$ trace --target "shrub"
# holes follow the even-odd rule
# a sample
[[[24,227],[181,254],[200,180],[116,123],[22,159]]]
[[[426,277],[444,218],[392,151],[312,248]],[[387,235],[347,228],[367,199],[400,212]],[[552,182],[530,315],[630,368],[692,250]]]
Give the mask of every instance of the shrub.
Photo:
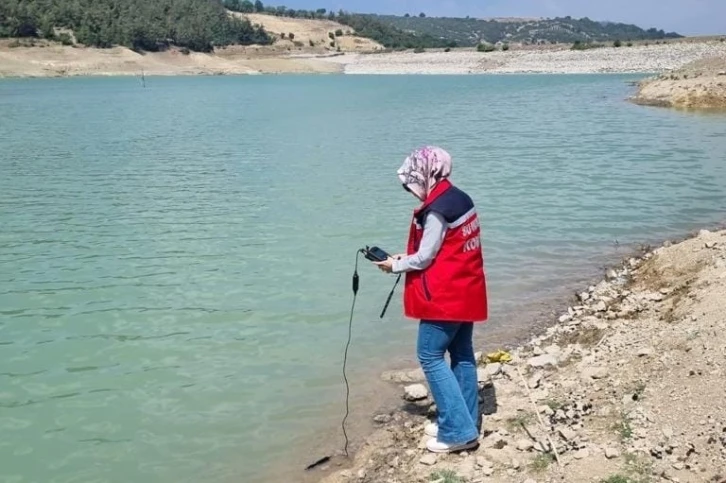
[[[421,47],[418,47],[414,49],[414,53],[421,53],[425,52],[425,48]]]
[[[496,49],[493,45],[485,43],[479,43],[477,47],[477,51],[480,52],[492,52],[496,50]]]
[[[304,43],[300,41],[294,41],[293,43],[295,47],[296,47],[300,48],[304,46]]]
[[[282,34],[281,32],[281,39],[284,39],[282,40],[286,39],[287,34],[283,32]]]
[[[335,36],[334,32],[329,32],[328,35],[331,40],[335,40]]]
[[[447,53],[451,51],[451,49],[452,48],[449,47],[445,48],[444,52],[448,52]]]
[[[507,51],[511,48],[510,47],[508,43],[504,43],[502,46],[502,51]]]
[[[69,46],[74,44],[72,37],[67,33],[61,33],[58,37],[58,41],[59,41],[64,45]]]
[[[613,44],[613,47],[618,48],[622,46],[622,42],[620,40],[616,40]]]
[[[182,55],[190,55],[190,49],[186,47],[185,47],[180,50],[180,51]]]
[[[289,33],[288,35],[289,39],[294,41],[295,37],[295,34],[293,33]]]
[[[330,43],[330,47],[335,47],[335,42],[333,41],[331,42]]]
[[[632,47],[633,45],[633,43],[631,42],[627,42],[627,47]]]
[[[21,46],[21,43],[17,40],[13,40],[15,41],[11,41],[8,45],[9,48],[17,48]]]
[[[335,36],[338,37],[343,36],[343,31],[341,29],[337,29],[335,32]]]
[[[310,38],[309,43],[310,47],[314,47],[315,46],[315,42],[311,39]]]
[[[572,45],[571,50],[586,50],[603,47],[601,46],[603,45],[594,43],[588,42],[582,42],[578,40]]]

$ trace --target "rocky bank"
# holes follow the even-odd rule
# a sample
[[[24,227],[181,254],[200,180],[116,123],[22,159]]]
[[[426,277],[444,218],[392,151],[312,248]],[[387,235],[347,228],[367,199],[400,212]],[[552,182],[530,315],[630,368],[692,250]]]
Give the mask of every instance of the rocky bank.
[[[648,79],[640,83],[637,95],[633,98],[634,102],[645,105],[693,109],[713,109],[726,110],[726,53],[710,57],[693,62],[673,72],[662,74],[654,78]]]
[[[523,483],[568,482],[642,483],[651,482],[726,482],[726,248],[726,232],[701,231],[695,238],[643,252],[642,257],[627,259],[621,267],[607,271],[606,279],[578,294],[547,331],[511,353],[511,362],[492,362],[498,358],[480,354],[479,376],[484,424],[479,447],[474,451],[448,455],[433,455],[425,451],[424,424],[436,413],[420,371],[388,373],[384,377],[401,385],[403,410],[374,416],[380,427],[356,455],[351,467],[326,476],[324,483],[354,482]]]

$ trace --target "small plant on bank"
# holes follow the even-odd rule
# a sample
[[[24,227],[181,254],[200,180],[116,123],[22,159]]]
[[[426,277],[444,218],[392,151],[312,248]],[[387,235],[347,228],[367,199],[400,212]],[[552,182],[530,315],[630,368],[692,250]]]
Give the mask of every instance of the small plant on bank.
[[[607,478],[608,479],[601,480],[601,483],[636,483],[631,479],[625,476],[619,475],[613,475]]]
[[[335,47],[335,42],[333,41],[334,42],[330,42],[330,47],[334,47],[333,48]]]
[[[425,48],[421,47],[418,47],[414,49],[414,53],[423,53],[425,52]]]
[[[524,412],[512,418],[507,419],[507,424],[511,430],[516,430],[521,429],[532,423],[536,416],[530,413]]]
[[[493,52],[496,50],[495,46],[487,43],[479,43],[477,47],[477,51],[480,52],[484,52],[486,53]]]
[[[564,407],[564,403],[560,401],[553,399],[548,399],[545,404],[551,409],[551,410],[556,412]]]
[[[632,47],[633,45],[633,43],[632,42],[628,42],[626,45],[628,46],[626,47]]]
[[[337,29],[335,32],[335,36],[338,37],[343,36],[343,31],[341,29]]]
[[[447,53],[451,51],[451,49],[452,48],[449,47],[445,48],[444,52],[448,52]]]
[[[613,47],[618,48],[620,48],[622,46],[622,42],[619,40],[617,40],[613,42]]]
[[[613,429],[618,433],[622,441],[626,441],[632,438],[633,434],[633,429],[629,418],[627,414],[623,413],[618,421],[613,425]]]
[[[295,37],[295,34],[293,33],[289,33],[288,36],[291,41],[294,41]]]
[[[458,476],[454,471],[448,470],[440,470],[435,472],[430,475],[429,480],[433,482],[446,483],[465,483],[465,480]]]
[[[583,42],[579,40],[575,41],[571,48],[571,50],[586,50],[598,48],[602,47],[602,44],[598,44],[590,42]]]
[[[334,32],[330,32],[329,31],[328,36],[331,40],[335,40],[335,34]]]
[[[310,47],[314,47],[315,46],[315,42],[311,39],[310,38],[309,43]]]
[[[508,43],[504,43],[502,46],[502,51],[509,51],[510,47]]]
[[[530,466],[533,471],[538,472],[542,472],[546,471],[549,466],[555,461],[555,457],[550,453],[542,453],[537,456],[533,461]]]

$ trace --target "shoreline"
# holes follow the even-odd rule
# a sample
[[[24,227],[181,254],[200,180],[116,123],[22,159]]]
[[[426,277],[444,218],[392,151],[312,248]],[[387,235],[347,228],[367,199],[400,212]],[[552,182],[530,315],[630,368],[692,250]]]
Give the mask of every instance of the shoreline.
[[[680,305],[692,303],[693,296],[684,292],[700,285],[711,286],[714,273],[704,282],[702,272],[714,268],[723,273],[716,273],[715,279],[726,284],[726,231],[720,223],[712,226],[720,231],[703,230],[660,244],[657,248],[645,247],[640,256],[625,256],[621,262],[607,270],[607,276],[579,293],[579,302],[569,301],[548,324],[533,331],[527,342],[511,344],[512,364],[487,361],[485,356],[477,352],[481,389],[501,392],[504,397],[492,414],[486,415],[480,449],[458,455],[427,455],[422,445],[423,425],[433,413],[431,396],[415,401],[399,402],[397,409],[372,417],[378,428],[353,456],[352,465],[339,457],[319,471],[315,481],[327,483],[388,481],[425,481],[438,470],[458,475],[456,482],[508,482],[531,476],[530,483],[547,476],[547,481],[585,481],[569,473],[572,468],[600,466],[604,473],[630,471],[627,467],[634,458],[648,462],[649,469],[665,458],[653,455],[652,447],[643,448],[639,437],[605,445],[591,444],[591,431],[601,438],[612,439],[612,429],[592,428],[583,421],[593,413],[579,414],[575,421],[566,421],[573,432],[587,432],[579,446],[567,447],[572,442],[555,431],[562,422],[553,421],[552,434],[545,435],[559,440],[567,472],[553,464],[554,458],[536,472],[531,469],[553,454],[532,414],[525,415],[532,419],[522,425],[532,444],[527,443],[511,428],[512,418],[521,418],[530,408],[523,385],[519,384],[517,372],[523,371],[536,395],[540,411],[548,417],[555,416],[545,409],[551,399],[553,389],[560,393],[577,392],[577,384],[596,384],[595,391],[604,391],[597,384],[610,378],[612,372],[603,369],[605,352],[597,349],[608,346],[617,335],[635,339],[642,328],[634,324],[644,319],[658,323],[660,316],[674,318],[676,313],[683,313],[683,319],[694,322],[698,319]],[[426,383],[419,368],[384,372],[381,376],[405,395],[407,386]],[[675,457],[667,459],[671,470],[691,471]],[[709,303],[726,308],[726,299],[703,298]],[[632,356],[639,360],[654,353],[653,349],[642,350]],[[656,295],[641,286],[653,283],[661,285]],[[654,332],[651,342],[654,346],[667,341]],[[681,257],[687,261],[674,272],[671,265]],[[718,376],[726,375],[726,364],[718,365]],[[536,360],[552,359],[554,353],[554,362],[541,365]],[[564,385],[551,380],[563,374]],[[688,273],[692,278],[683,283],[683,273]],[[726,438],[723,443],[723,457],[726,458]],[[726,410],[720,416],[726,425]],[[726,402],[726,393],[720,400],[713,403]],[[582,406],[583,394],[576,403]],[[558,360],[561,353],[567,354],[564,359]],[[580,473],[581,478],[595,476]],[[614,387],[623,385],[616,379]],[[600,305],[607,300],[604,311]],[[580,364],[584,358],[589,364]],[[661,306],[669,303],[665,311]]]
[[[0,79],[76,77],[144,76],[201,76],[239,75],[324,74],[365,75],[405,75],[560,74],[632,74],[655,75],[674,71],[703,58],[726,58],[726,41],[690,39],[686,41],[654,45],[646,44],[618,48],[608,47],[577,51],[563,45],[537,49],[515,49],[505,52],[480,53],[472,49],[446,51],[362,53],[358,52],[324,53],[309,51],[290,51],[256,46],[224,48],[210,54],[192,52],[186,54],[174,49],[164,52],[140,53],[121,47],[106,49],[66,46],[45,42],[33,47],[12,45],[7,41],[0,41]]]

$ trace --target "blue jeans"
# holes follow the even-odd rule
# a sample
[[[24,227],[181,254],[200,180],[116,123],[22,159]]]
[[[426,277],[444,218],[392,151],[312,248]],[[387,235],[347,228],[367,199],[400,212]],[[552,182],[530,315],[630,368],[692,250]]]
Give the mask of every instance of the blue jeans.
[[[478,438],[479,428],[478,380],[472,340],[473,336],[473,323],[442,322],[421,320],[419,327],[417,349],[417,355],[431,390],[438,412],[438,441],[450,445],[464,444]],[[447,365],[444,356],[448,350],[451,360],[451,366]]]

